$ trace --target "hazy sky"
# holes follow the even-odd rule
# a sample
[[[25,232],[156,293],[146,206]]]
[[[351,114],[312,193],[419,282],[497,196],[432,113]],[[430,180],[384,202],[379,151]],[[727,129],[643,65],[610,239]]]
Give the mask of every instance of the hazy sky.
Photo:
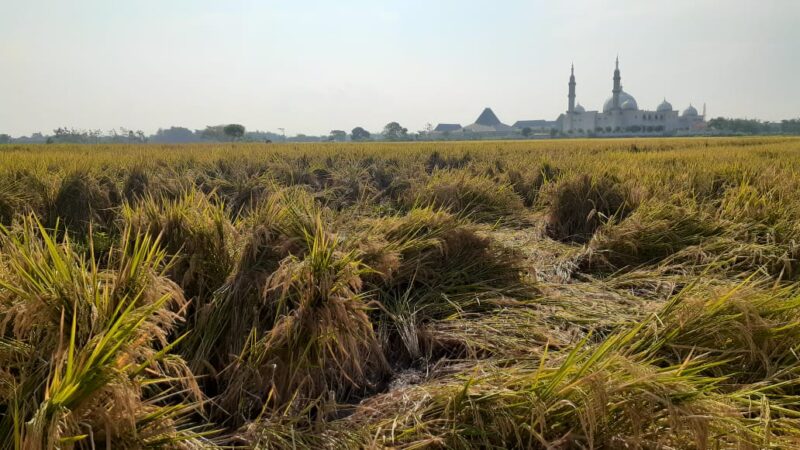
[[[707,103],[709,115],[747,117],[771,120],[800,116],[800,0],[538,1],[406,0],[402,1],[108,0],[0,0],[0,132],[19,135],[63,126],[106,130],[121,126],[152,132],[175,124],[199,129],[209,124],[237,122],[254,129],[313,134],[362,126],[375,132],[394,119],[415,132],[429,122],[471,123],[487,105],[507,124],[522,119],[553,119],[566,108],[569,65],[575,61],[578,99],[587,109],[599,109],[611,90],[614,56],[620,54],[623,87],[645,108],[653,108],[665,97],[677,108]]]

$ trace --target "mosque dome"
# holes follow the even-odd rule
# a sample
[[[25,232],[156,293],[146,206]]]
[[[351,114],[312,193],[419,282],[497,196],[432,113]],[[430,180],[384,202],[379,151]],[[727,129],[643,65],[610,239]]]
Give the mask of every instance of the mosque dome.
[[[682,115],[685,116],[697,116],[698,112],[696,108],[694,108],[691,104],[683,111]]]
[[[664,99],[658,106],[656,111],[659,112],[671,112],[673,109],[671,104]]]
[[[624,102],[623,102],[621,106],[623,110],[637,110],[637,106],[635,101],[629,99]]]
[[[574,111],[577,112],[581,113],[585,112],[585,108],[579,103],[574,107]]]
[[[623,91],[619,93],[619,100],[622,107],[626,103],[630,102],[627,109],[638,110],[638,105],[634,97],[627,93]],[[613,96],[608,98],[604,104],[603,108],[603,112],[608,112],[612,110],[614,105],[613,102]]]

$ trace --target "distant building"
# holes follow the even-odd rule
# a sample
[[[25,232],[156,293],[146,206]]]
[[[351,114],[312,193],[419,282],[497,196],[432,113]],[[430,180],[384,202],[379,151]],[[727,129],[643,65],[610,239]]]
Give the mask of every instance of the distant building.
[[[519,134],[520,129],[504,124],[500,120],[490,107],[488,107],[483,110],[474,123],[463,127],[459,124],[449,124],[439,123],[433,131],[433,134],[443,137],[448,136],[459,139],[466,138],[468,134],[473,137],[497,138],[512,137]]]
[[[462,128],[459,124],[440,124],[432,131],[434,136],[457,138],[514,138],[523,134],[523,130],[530,129],[533,135],[560,133],[585,135],[592,134],[612,134],[616,135],[635,134],[688,134],[704,130],[707,126],[704,106],[702,115],[691,104],[680,113],[665,99],[653,110],[640,110],[636,99],[622,88],[618,57],[617,59],[613,79],[612,95],[605,102],[601,111],[587,110],[581,104],[576,102],[576,83],[573,65],[570,73],[567,111],[554,120],[519,120],[512,126],[502,123],[490,107],[485,108],[475,122]],[[526,132],[524,136],[532,136]]]
[[[433,131],[442,133],[447,132],[451,132],[458,131],[462,129],[462,126],[459,124],[449,124],[439,123]]]
[[[486,107],[474,123],[463,128],[464,131],[476,133],[509,133],[515,131],[513,127],[502,123],[492,110],[493,109]]]
[[[527,128],[531,129],[535,133],[550,132],[550,130],[555,129],[559,127],[558,121],[538,120],[522,120],[514,123],[513,128],[521,130]]]
[[[598,111],[588,111],[576,101],[576,85],[573,65],[569,81],[568,106],[566,113],[559,116],[557,128],[566,133],[656,133],[698,130],[705,128],[705,111],[702,115],[690,104],[680,115],[665,98],[654,110],[640,110],[634,97],[622,89],[618,57],[613,77],[612,96],[604,103],[602,112]]]

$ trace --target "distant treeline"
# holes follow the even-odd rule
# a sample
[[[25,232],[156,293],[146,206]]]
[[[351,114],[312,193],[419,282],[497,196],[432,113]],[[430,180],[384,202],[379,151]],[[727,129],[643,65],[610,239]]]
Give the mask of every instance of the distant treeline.
[[[709,127],[714,130],[735,134],[789,134],[796,135],[800,134],[800,119],[784,120],[780,122],[764,122],[754,119],[746,119],[724,118],[720,117],[709,120]]]
[[[422,139],[429,134],[432,127],[428,125],[427,130],[411,133],[396,122],[391,122],[385,126],[381,134],[373,134],[361,127],[356,127],[349,133],[342,130],[333,130],[327,135],[318,136],[299,134],[289,137],[282,133],[259,131],[247,131],[243,125],[235,124],[208,126],[200,130],[193,130],[183,127],[175,126],[159,129],[155,134],[147,135],[142,130],[133,130],[122,127],[105,132],[101,130],[89,130],[61,127],[53,130],[52,134],[34,133],[30,136],[24,136],[15,138],[7,134],[0,134],[0,144],[9,143],[44,143],[48,144],[65,143],[83,143],[87,144],[98,143],[185,143],[242,141],[247,142],[302,142],[386,140],[397,141]]]
[[[247,142],[289,142],[358,141],[380,140],[397,141],[432,140],[451,140],[447,134],[433,133],[429,123],[424,130],[413,133],[396,122],[390,122],[383,128],[382,132],[373,134],[361,127],[356,127],[349,133],[342,130],[333,130],[327,135],[318,136],[299,134],[289,137],[282,134],[265,131],[247,131],[244,126],[237,124],[207,126],[200,131],[176,126],[160,129],[155,134],[147,135],[142,131],[121,128],[108,131],[75,129],[64,127],[53,130],[52,134],[34,133],[30,136],[14,137],[7,134],[0,134],[0,144],[16,143],[185,143],[242,141]],[[708,130],[713,134],[749,135],[770,134],[800,135],[800,118],[767,123],[756,119],[719,118],[711,119],[708,123]],[[523,130],[503,138],[520,139],[528,138],[529,134]],[[466,140],[481,139],[481,134],[463,134],[457,138]],[[560,136],[555,128],[551,133],[551,137]]]
[[[124,128],[115,129],[107,132],[100,130],[87,130],[63,127],[55,129],[51,134],[34,133],[30,136],[14,138],[6,134],[0,134],[0,143],[143,143],[147,142],[160,143],[187,143],[210,142],[243,141],[274,141],[291,140],[295,138],[286,139],[283,135],[269,132],[257,131],[246,131],[244,126],[236,124],[209,126],[201,130],[193,130],[183,127],[172,127],[158,130],[155,134],[147,135],[142,130],[131,130]],[[300,139],[306,136],[300,135]]]

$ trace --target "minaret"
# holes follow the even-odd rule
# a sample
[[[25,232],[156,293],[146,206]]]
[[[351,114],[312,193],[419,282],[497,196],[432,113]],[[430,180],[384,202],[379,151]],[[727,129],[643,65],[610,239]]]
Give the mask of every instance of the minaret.
[[[569,81],[568,108],[567,112],[574,112],[575,105],[576,91],[576,83],[574,73],[574,63],[571,68],[571,75]]]
[[[616,61],[616,65],[614,73],[613,81],[614,83],[612,91],[613,97],[613,108],[620,108],[620,103],[619,98],[622,91],[620,71],[619,68],[619,59],[617,55]]]

